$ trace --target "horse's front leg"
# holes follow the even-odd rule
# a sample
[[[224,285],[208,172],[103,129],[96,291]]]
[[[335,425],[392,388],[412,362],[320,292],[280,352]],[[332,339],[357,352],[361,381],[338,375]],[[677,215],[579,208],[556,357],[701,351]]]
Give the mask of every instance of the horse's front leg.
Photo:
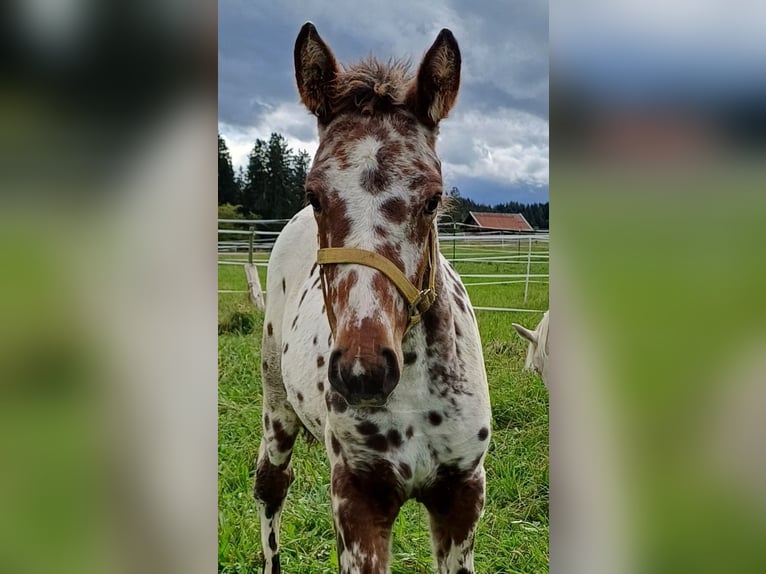
[[[293,471],[290,463],[293,447],[301,425],[295,412],[287,401],[280,370],[276,367],[270,367],[270,362],[278,366],[278,360],[272,357],[278,353],[267,354],[264,350],[263,374],[263,402],[262,425],[263,433],[258,455],[254,492],[260,519],[262,550],[264,555],[263,573],[268,574],[279,574],[281,570],[279,559],[279,531],[282,508],[289,487],[293,480]],[[270,348],[264,343],[265,350]]]
[[[474,537],[478,521],[483,511],[485,496],[485,476],[483,467],[480,465],[472,471],[461,471],[453,467],[442,467],[436,480],[420,498],[429,511],[432,546],[439,574],[474,574],[473,551]]]
[[[368,469],[358,470],[351,469],[343,462],[337,462],[332,468],[332,502],[340,570],[340,574],[385,574],[389,572],[391,529],[403,501],[396,483],[389,463],[382,461]]]

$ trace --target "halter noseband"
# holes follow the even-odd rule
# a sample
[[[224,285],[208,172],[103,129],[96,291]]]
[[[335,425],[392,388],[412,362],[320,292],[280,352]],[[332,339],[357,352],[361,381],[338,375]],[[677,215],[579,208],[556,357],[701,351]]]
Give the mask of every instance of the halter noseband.
[[[420,288],[416,287],[390,260],[374,252],[352,248],[320,248],[317,253],[317,260],[327,315],[333,335],[335,337],[336,319],[328,297],[328,293],[323,266],[330,264],[349,263],[362,265],[376,269],[389,278],[409,304],[408,313],[408,322],[405,332],[405,336],[421,319],[423,314],[429,309],[436,299],[435,282],[437,249],[435,227],[429,230],[427,249],[427,255],[418,273],[417,284]],[[428,267],[429,271],[426,279],[426,271]]]

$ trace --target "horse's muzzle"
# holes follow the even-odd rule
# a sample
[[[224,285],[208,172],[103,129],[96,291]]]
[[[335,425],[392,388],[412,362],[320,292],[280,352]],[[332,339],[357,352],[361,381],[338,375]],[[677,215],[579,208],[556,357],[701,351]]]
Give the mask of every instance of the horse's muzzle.
[[[384,348],[374,357],[357,357],[352,353],[338,349],[332,352],[328,367],[328,378],[331,386],[352,406],[383,406],[398,383],[400,378],[400,369],[395,352],[388,348]]]

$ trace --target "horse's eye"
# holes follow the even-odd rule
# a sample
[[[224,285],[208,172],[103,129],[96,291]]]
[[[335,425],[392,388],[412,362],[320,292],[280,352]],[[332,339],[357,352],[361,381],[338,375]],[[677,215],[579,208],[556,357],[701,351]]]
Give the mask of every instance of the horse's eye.
[[[316,214],[321,211],[321,205],[318,197],[316,193],[312,191],[306,191],[306,198],[313,208]]]
[[[424,210],[425,214],[433,214],[439,206],[441,200],[442,194],[437,194],[432,197],[426,202]]]

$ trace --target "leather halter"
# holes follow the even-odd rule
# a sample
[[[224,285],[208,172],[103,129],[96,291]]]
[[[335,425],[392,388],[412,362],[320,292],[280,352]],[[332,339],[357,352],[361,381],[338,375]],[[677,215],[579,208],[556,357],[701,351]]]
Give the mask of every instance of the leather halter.
[[[426,257],[418,272],[416,285],[410,282],[408,278],[388,259],[374,252],[352,248],[320,248],[317,253],[317,261],[327,316],[334,337],[336,329],[336,318],[329,298],[323,266],[330,264],[358,264],[373,268],[381,272],[391,280],[408,303],[408,323],[404,333],[406,335],[421,319],[423,314],[429,309],[436,299],[437,295],[435,288],[436,262],[438,251],[436,243],[436,229],[432,226],[429,232]]]

